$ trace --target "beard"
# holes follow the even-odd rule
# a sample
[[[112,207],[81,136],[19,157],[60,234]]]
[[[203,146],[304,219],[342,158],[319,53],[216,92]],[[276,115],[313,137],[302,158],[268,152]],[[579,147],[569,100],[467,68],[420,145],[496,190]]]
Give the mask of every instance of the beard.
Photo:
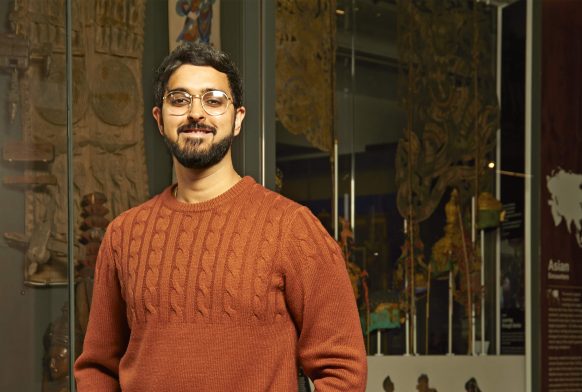
[[[225,156],[231,147],[234,136],[234,123],[231,132],[220,140],[212,144],[205,150],[200,151],[199,147],[202,143],[202,139],[192,138],[186,138],[182,144],[178,141],[171,141],[164,134],[164,140],[171,153],[178,161],[183,166],[190,169],[205,169],[213,166],[220,162]]]

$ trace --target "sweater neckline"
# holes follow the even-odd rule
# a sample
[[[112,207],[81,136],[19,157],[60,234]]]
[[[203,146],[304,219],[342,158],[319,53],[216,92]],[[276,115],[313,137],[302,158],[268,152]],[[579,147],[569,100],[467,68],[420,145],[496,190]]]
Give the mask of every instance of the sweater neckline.
[[[178,184],[173,184],[167,187],[160,195],[162,203],[167,207],[173,210],[187,212],[210,210],[224,204],[228,203],[256,183],[252,177],[248,176],[245,176],[229,189],[227,191],[216,197],[199,203],[187,203],[178,201],[173,195],[174,189]]]

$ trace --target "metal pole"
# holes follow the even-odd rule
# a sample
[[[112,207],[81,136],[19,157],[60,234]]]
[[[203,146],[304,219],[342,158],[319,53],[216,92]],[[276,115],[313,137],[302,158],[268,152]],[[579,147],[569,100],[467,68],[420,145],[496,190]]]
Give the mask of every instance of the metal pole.
[[[69,312],[68,316],[69,342],[69,391],[75,392],[76,388],[73,372],[76,348],[75,345],[75,335],[77,331],[75,329],[75,287],[74,236],[75,228],[74,211],[73,150],[74,146],[73,141],[73,72],[72,49],[72,0],[67,0],[66,3],[66,98],[66,112],[67,118],[66,122],[67,142],[67,252],[68,274],[68,292]]]
[[[452,348],[452,333],[453,325],[452,327],[453,319],[453,303],[454,283],[452,270],[449,270],[449,281],[448,285],[449,293],[448,291],[449,296],[448,301],[448,355],[453,355]]]
[[[333,190],[332,194],[333,202],[332,200],[333,212],[333,217],[334,237],[337,241],[339,238],[339,222],[338,197],[339,193],[338,184],[339,179],[338,156],[338,143],[337,139],[334,139],[333,154]]]
[[[481,287],[480,292],[481,307],[480,320],[481,328],[480,326],[481,338],[481,346],[480,355],[487,355],[485,347],[485,297],[484,295],[485,279],[485,234],[484,230],[481,230],[481,276],[480,283]]]
[[[477,207],[476,198],[474,195],[471,200],[471,220],[472,218],[471,226],[472,246],[473,251],[474,249],[473,255],[475,254],[476,232],[476,215]],[[471,355],[475,355],[476,331],[476,316],[475,305],[474,301],[471,301],[471,306],[470,310],[471,314]],[[469,274],[468,279],[470,282],[472,272],[470,266],[468,266],[467,273]],[[473,289],[472,286],[468,286],[467,289],[469,294],[473,299],[473,293],[470,291]],[[472,261],[468,258],[467,262],[469,263]]]
[[[532,210],[532,182],[531,178],[532,170],[532,84],[533,73],[532,71],[533,63],[533,1],[529,0],[526,4],[526,54],[525,59],[526,63],[525,88],[525,171],[526,176],[525,180],[524,215],[524,229],[525,295],[525,360],[526,392],[531,392],[534,375],[532,365],[532,345],[533,341],[532,330],[532,234],[531,226]]]
[[[351,86],[352,92],[351,96],[352,110],[352,133],[350,155],[351,166],[350,169],[350,225],[353,237],[355,242],[357,234],[355,230],[355,179],[356,175],[355,170],[355,145],[356,123],[355,87],[356,68],[355,61],[356,56],[355,53],[355,39],[356,19],[355,15],[356,1],[352,0],[352,18],[353,24],[352,24],[351,47],[352,54],[351,59]]]
[[[406,312],[405,325],[405,355],[410,355],[411,350],[410,343],[410,317],[411,311],[410,305]],[[408,293],[409,280],[408,273],[408,263],[407,259],[404,263],[404,289],[405,293]],[[404,219],[404,233],[406,237],[408,228],[407,219]]]
[[[499,283],[501,274],[501,231],[498,227],[496,231],[496,242],[495,273],[495,326],[495,340],[496,346],[495,351],[496,355],[500,355],[501,349],[501,296],[501,287]],[[502,40],[503,28],[502,23],[503,7],[497,7],[497,73],[496,88],[499,106],[501,107],[502,98],[501,93],[502,52]],[[497,168],[501,168],[501,129],[497,129],[496,157],[496,164]],[[496,196],[497,200],[501,200],[501,174],[497,171],[495,175],[496,191]]]
[[[266,186],[266,143],[265,139],[266,131],[266,120],[265,118],[266,110],[265,106],[266,102],[265,98],[266,94],[265,71],[266,56],[265,43],[266,36],[265,34],[264,23],[266,2],[261,0],[259,4],[259,57],[260,55],[259,64],[259,113],[260,135],[259,139],[260,145],[260,180],[262,185]]]
[[[381,349],[381,329],[377,329],[377,353],[374,355],[379,356],[383,356]]]

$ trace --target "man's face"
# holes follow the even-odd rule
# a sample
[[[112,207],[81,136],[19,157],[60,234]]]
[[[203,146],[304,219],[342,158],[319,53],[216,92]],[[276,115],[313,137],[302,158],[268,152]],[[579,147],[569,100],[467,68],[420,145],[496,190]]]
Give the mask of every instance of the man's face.
[[[194,169],[203,169],[213,166],[222,161],[225,156],[230,153],[230,148],[233,138],[240,133],[240,129],[245,113],[244,107],[235,109],[231,101],[224,115],[214,116],[207,114],[202,107],[200,98],[193,98],[190,111],[180,116],[172,115],[168,104],[164,104],[162,108],[154,107],[152,112],[161,133],[172,154],[181,165]],[[170,76],[166,91],[181,90],[197,97],[210,90],[219,90],[224,92],[232,98],[231,92],[226,74],[220,72],[209,66],[182,65]]]

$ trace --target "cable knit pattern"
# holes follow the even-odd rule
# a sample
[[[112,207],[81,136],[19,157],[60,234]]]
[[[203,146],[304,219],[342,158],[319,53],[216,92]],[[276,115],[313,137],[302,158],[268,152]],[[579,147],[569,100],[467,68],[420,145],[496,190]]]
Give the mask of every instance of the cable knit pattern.
[[[137,319],[136,306],[135,302],[136,298],[135,294],[137,279],[136,275],[139,271],[140,267],[140,259],[139,254],[141,249],[142,243],[141,239],[144,234],[146,221],[149,217],[151,210],[148,208],[143,208],[135,217],[135,223],[130,231],[129,256],[129,262],[125,269],[128,275],[126,285],[127,292],[126,297],[128,302],[130,317],[130,324]],[[121,258],[119,254],[123,248],[116,249],[116,254]],[[114,220],[113,225],[120,225],[122,217],[119,221],[119,223]]]
[[[198,220],[193,218],[190,214],[184,216],[179,227],[179,236],[177,242],[177,251],[172,264],[172,270],[170,278],[170,306],[171,312],[170,321],[186,321],[184,318],[184,290],[187,271],[190,264],[190,257],[191,247],[193,243],[194,233],[198,224]]]
[[[168,226],[169,228],[171,210],[162,207],[159,212],[159,217],[155,224],[154,231],[150,245],[150,253],[147,257],[146,269],[145,273],[144,304],[147,311],[145,317],[152,317],[157,315],[159,306],[158,288],[159,270],[163,261],[162,259],[166,237]]]
[[[123,233],[122,228],[116,221],[115,223],[111,224],[109,229],[110,229],[112,233],[111,238],[111,242],[110,247],[112,250],[112,256],[116,263],[116,268],[121,269],[122,266],[116,262],[120,259],[119,255],[119,251],[122,240]],[[121,286],[122,290],[125,289],[123,280]]]
[[[256,206],[260,206],[265,195],[263,192],[255,192],[249,196],[240,213],[238,219],[238,230],[235,230],[231,239],[225,263],[223,307],[223,318],[227,320],[236,318],[240,304],[239,295],[241,289],[242,265],[239,261],[243,259],[243,254],[245,251],[245,245],[249,240],[249,236],[251,235],[252,221]]]
[[[171,187],[147,202],[120,215],[109,225],[98,258],[90,319],[82,353],[75,365],[78,391],[157,391],[297,391],[297,365],[301,365],[313,380],[318,391],[364,391],[366,379],[366,358],[358,315],[348,276],[338,247],[309,210],[259,185],[251,177],[245,177],[227,192],[209,201],[192,204],[180,203],[172,196]]]
[[[227,217],[227,211],[218,209],[212,219],[209,226],[203,246],[204,250],[201,260],[200,271],[198,275],[197,294],[196,302],[198,315],[205,319],[209,319],[212,283],[214,275],[214,270],[216,262],[217,251],[221,241],[223,227]]]
[[[271,204],[265,206],[266,216],[266,220],[263,226],[263,230],[260,236],[261,240],[259,244],[259,249],[256,266],[254,274],[255,278],[254,280],[253,315],[258,319],[263,321],[265,317],[267,294],[269,287],[269,283],[272,270],[272,261],[275,253],[280,242],[279,234],[282,211],[276,203],[276,200],[269,200]]]

